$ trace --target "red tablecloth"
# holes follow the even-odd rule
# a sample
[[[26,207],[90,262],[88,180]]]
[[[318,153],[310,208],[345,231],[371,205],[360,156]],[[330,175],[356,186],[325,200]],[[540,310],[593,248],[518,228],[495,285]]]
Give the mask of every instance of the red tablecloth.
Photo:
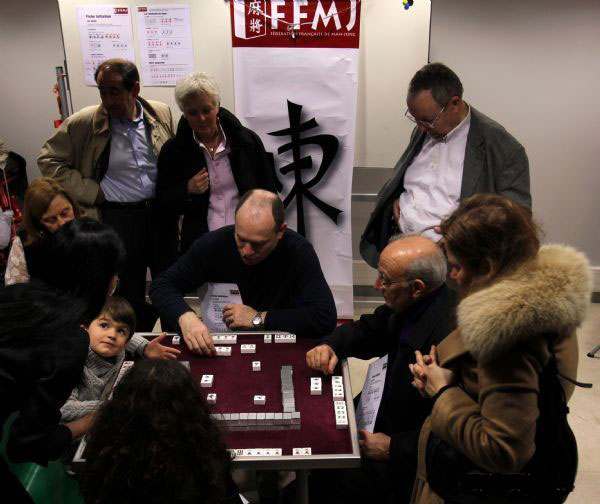
[[[297,343],[264,343],[263,335],[238,335],[238,343],[232,346],[232,357],[217,357],[209,358],[198,356],[189,351],[182,339],[180,346],[176,347],[182,351],[179,360],[189,360],[192,374],[199,384],[203,374],[214,374],[213,387],[201,389],[207,394],[217,393],[217,403],[211,407],[212,413],[283,412],[280,372],[281,366],[291,365],[293,369],[293,379],[296,410],[301,412],[301,428],[297,430],[281,430],[223,431],[227,446],[232,449],[247,448],[282,448],[282,455],[291,455],[293,448],[311,447],[312,454],[344,454],[352,452],[349,430],[336,429],[331,383],[331,379],[307,367],[305,359],[306,352],[315,345],[315,340],[297,339]],[[310,396],[310,377],[322,377],[322,396]],[[256,354],[240,354],[241,343],[256,343]],[[262,406],[253,404],[254,395],[266,395],[266,404]],[[261,361],[261,371],[252,371],[252,361]],[[342,374],[338,364],[335,374]]]

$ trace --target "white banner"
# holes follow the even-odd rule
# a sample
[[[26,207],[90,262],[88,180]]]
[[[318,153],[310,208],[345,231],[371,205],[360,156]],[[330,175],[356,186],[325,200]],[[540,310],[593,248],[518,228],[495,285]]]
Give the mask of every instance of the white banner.
[[[307,0],[231,1],[234,80],[236,115],[245,125],[260,135],[267,151],[273,154],[276,175],[282,185],[280,193],[286,207],[286,220],[289,226],[304,235],[311,241],[319,257],[323,271],[336,300],[338,318],[353,318],[351,223],[351,195],[353,167],[358,64],[359,6],[356,1]]]

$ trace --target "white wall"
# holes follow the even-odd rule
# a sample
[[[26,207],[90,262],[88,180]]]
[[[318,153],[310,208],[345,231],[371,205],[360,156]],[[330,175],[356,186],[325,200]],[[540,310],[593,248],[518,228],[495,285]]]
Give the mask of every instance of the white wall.
[[[29,179],[39,176],[36,159],[43,142],[52,134],[54,128],[53,121],[60,118],[55,96],[51,90],[56,81],[55,67],[63,65],[64,55],[63,51],[57,2],[45,0],[1,0],[0,5],[0,55],[2,62],[2,70],[0,74],[0,138],[5,141],[9,149],[18,153],[26,159]]]
[[[0,76],[0,137],[6,141],[10,148],[26,157],[30,179],[39,175],[35,160],[43,143],[53,132],[53,120],[59,117],[56,101],[51,89],[56,81],[54,68],[63,64],[64,58],[59,9],[62,13],[74,109],[98,102],[97,89],[83,85],[80,49],[75,14],[75,5],[92,3],[109,4],[190,3],[194,27],[193,33],[196,68],[214,73],[219,81],[225,106],[233,109],[233,87],[229,19],[229,2],[225,0],[155,0],[141,1],[93,0],[1,0],[0,5],[0,48],[4,69]],[[404,147],[403,143],[410,133],[412,125],[403,119],[405,90],[410,77],[427,59],[430,10],[430,0],[418,0],[410,10],[405,11],[400,0],[362,0],[360,65],[357,110],[356,165],[368,167],[392,167]],[[177,111],[172,95],[172,88],[154,88],[142,89],[145,96],[167,102]]]
[[[600,187],[599,150],[600,124],[600,94],[597,90],[600,79],[600,3],[587,0],[530,0],[526,2],[484,2],[476,0],[433,1],[430,60],[443,60],[458,72],[465,86],[465,98],[507,127],[527,148],[531,163],[532,187],[535,214],[544,226],[547,240],[571,243],[585,251],[595,265],[600,265],[600,235],[596,218],[599,208],[595,191]],[[403,11],[400,0],[363,0],[356,155],[356,166],[391,167],[405,146],[410,132],[410,124],[403,120],[405,92],[410,77],[426,58],[426,35],[430,0],[416,0],[413,9]],[[35,159],[43,142],[51,134],[58,111],[51,89],[55,81],[54,67],[62,64],[63,57],[57,3],[49,0],[3,0],[0,4],[0,54],[4,63],[0,78],[0,135],[12,149],[27,158],[30,178],[38,175]],[[195,34],[195,51],[199,66],[215,73],[220,79],[226,105],[233,102],[230,51],[217,51],[216,45],[196,43],[201,34]],[[191,5],[219,12],[219,23],[202,23],[202,35],[223,44],[230,38],[227,22],[228,3],[222,0],[195,0]],[[97,103],[97,92],[90,87],[86,102]],[[405,55],[412,55],[413,61],[407,64]]]
[[[397,141],[409,137],[413,125],[404,118],[405,102],[404,97],[407,84],[416,70],[427,62],[431,0],[419,0],[414,7],[405,12],[400,0],[361,0],[361,34],[356,136],[355,165],[369,167],[393,167],[404,146]],[[58,0],[61,15],[74,109],[78,110],[84,106],[99,103],[96,87],[84,85],[82,58],[75,6],[83,3],[90,4],[146,5],[176,3],[190,5],[195,63],[197,69],[213,73],[218,80],[221,90],[221,103],[234,111],[230,13],[229,1],[223,0],[87,0]],[[159,100],[169,104],[177,118],[180,114],[173,98],[173,87],[142,87],[141,93],[143,97]],[[134,39],[137,40],[137,25],[133,18]],[[136,60],[141,61],[136,46]],[[132,8],[132,18],[136,14]]]
[[[465,99],[483,112],[500,122],[520,140],[527,150],[530,161],[534,214],[543,227],[546,241],[569,243],[583,250],[589,257],[593,265],[600,265],[600,234],[598,192],[600,188],[600,13],[600,2],[585,0],[531,0],[519,2],[484,2],[480,0],[432,0],[432,11],[430,60],[446,62],[461,77],[465,90]]]
[[[125,5],[131,6],[130,13],[135,42],[137,42],[137,26],[135,5],[170,4],[189,4],[192,24],[192,36],[196,69],[212,73],[216,78],[221,89],[221,102],[226,108],[233,109],[233,91],[231,37],[229,10],[229,2],[222,0],[148,0],[144,1],[112,0],[58,0],[63,29],[65,48],[71,85],[74,110],[78,110],[86,106],[100,103],[96,86],[85,86],[84,75],[76,8],[80,4]],[[173,87],[142,87],[140,93],[143,97],[168,103],[177,117],[180,115],[173,96]],[[136,60],[141,71],[141,57],[136,43],[134,43]]]

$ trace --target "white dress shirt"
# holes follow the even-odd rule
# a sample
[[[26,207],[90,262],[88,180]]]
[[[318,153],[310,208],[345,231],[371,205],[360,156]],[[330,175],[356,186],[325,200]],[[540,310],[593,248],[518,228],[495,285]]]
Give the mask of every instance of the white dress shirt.
[[[457,207],[459,203],[467,138],[470,126],[470,108],[465,118],[450,132],[443,138],[437,140],[427,135],[421,150],[408,167],[404,179],[404,191],[400,196],[400,215],[398,224],[402,233],[411,233],[422,234],[438,242],[441,236],[433,231],[433,226],[438,226],[443,219],[451,214]]]

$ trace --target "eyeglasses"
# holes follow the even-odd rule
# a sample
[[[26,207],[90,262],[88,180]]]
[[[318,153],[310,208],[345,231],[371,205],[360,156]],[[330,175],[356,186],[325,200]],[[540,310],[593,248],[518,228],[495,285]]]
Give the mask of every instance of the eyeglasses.
[[[377,277],[377,281],[379,282],[381,286],[386,287],[396,283],[411,283],[415,280],[411,279],[386,280],[384,276],[383,277],[383,273],[379,272]]]
[[[448,104],[445,104],[440,111],[432,121],[424,121],[416,119],[410,112],[408,107],[405,112],[405,117],[414,123],[419,124],[429,129],[433,129],[437,120],[440,116],[445,110]]]

